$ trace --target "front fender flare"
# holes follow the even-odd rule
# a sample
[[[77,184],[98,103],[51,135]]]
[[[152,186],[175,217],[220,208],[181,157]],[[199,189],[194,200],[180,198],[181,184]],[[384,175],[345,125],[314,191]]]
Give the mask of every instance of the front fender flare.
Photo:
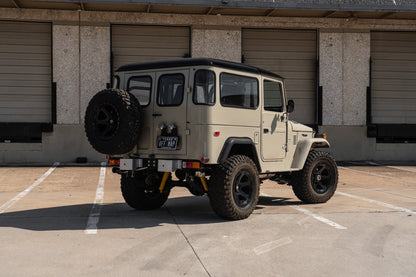
[[[302,169],[306,160],[310,150],[314,148],[329,148],[330,146],[329,142],[326,140],[322,138],[312,138],[308,139],[305,139],[298,142],[293,158],[292,164],[291,165],[291,169],[295,170],[299,170]]]

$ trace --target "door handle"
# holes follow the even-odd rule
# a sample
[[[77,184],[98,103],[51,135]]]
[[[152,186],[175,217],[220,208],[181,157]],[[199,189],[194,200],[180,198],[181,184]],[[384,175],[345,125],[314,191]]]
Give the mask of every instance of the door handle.
[[[267,128],[263,130],[264,134],[270,133],[269,132],[269,128],[268,130]]]
[[[157,117],[158,116],[162,116],[162,114],[160,113],[153,113],[152,116]]]

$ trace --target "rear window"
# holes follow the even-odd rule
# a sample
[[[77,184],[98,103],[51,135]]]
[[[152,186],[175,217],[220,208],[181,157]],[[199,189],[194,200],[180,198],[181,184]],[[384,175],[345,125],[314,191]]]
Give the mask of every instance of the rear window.
[[[180,74],[168,74],[166,75],[162,75],[159,79],[158,85],[157,102],[159,106],[178,106],[182,104],[184,91],[184,83],[185,79],[184,75]]]
[[[226,73],[221,73],[220,78],[220,89],[221,105],[228,107],[232,107],[250,109],[256,109],[259,103],[258,88],[259,84],[257,79],[245,76],[237,75]]]
[[[139,76],[137,77],[131,77],[128,82],[128,92],[129,92],[134,95],[142,106],[148,106],[150,102],[150,98],[152,86],[152,78],[149,76]]]

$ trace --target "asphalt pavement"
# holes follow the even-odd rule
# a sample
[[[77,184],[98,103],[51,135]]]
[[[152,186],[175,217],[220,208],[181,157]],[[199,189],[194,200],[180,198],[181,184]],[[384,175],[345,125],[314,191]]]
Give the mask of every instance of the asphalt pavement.
[[[305,205],[296,198],[290,187],[267,181],[262,184],[259,203],[255,211],[248,219],[239,221],[226,221],[217,217],[211,209],[207,196],[193,196],[184,188],[174,188],[167,202],[161,209],[152,211],[136,211],[125,204],[120,193],[119,176],[104,166],[90,167],[74,167],[57,164],[44,167],[0,167],[0,174],[0,276],[299,276],[416,276],[416,171],[416,165],[397,165],[364,162],[359,164],[344,164],[339,167],[339,181],[337,193],[325,204]]]

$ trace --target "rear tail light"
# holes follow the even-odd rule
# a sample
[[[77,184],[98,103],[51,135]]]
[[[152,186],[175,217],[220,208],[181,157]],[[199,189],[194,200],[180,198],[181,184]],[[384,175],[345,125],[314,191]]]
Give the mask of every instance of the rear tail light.
[[[185,168],[196,169],[197,169],[201,168],[200,163],[201,162],[185,162]]]
[[[113,159],[109,158],[108,160],[108,164],[111,166],[119,166],[120,164],[120,160],[118,159]]]

